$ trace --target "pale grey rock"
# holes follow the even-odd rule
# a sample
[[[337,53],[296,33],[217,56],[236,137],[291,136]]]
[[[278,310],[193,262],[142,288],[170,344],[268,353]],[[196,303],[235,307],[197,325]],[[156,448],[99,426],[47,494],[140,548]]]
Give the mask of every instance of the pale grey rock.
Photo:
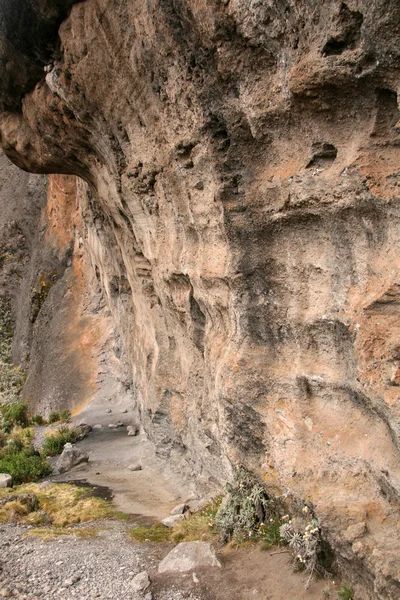
[[[81,577],[79,575],[75,575],[71,577],[64,581],[63,586],[66,588],[71,587],[79,581],[80,581]]]
[[[56,464],[56,469],[60,474],[67,471],[75,466],[84,462],[88,462],[89,458],[88,454],[83,452],[74,445],[70,443],[64,445],[64,449],[58,460]]]
[[[140,592],[145,590],[149,587],[150,583],[150,580],[147,572],[146,571],[142,571],[135,576],[132,581],[132,590],[135,592]]]
[[[40,489],[46,489],[50,487],[50,486],[54,484],[53,483],[49,481],[44,481],[39,485]]]
[[[190,571],[203,567],[216,567],[221,568],[221,564],[217,557],[214,549],[209,543],[196,541],[197,542],[183,542],[177,545],[160,563],[158,569],[158,573],[164,573],[171,572],[182,573]]]
[[[97,424],[93,426],[93,429],[96,430],[100,430],[104,427],[100,424]]]
[[[118,427],[119,426],[115,423],[112,423],[107,426],[111,429],[117,429]]]
[[[135,425],[129,425],[127,426],[128,436],[135,436],[139,434],[140,430],[140,429],[139,425],[133,424]]]
[[[161,521],[162,524],[167,527],[173,527],[176,522],[180,521],[185,519],[185,518],[183,514],[175,514],[177,515],[172,515],[167,517]]]
[[[185,503],[183,503],[176,506],[172,509],[170,514],[173,515],[181,515],[188,509],[188,505]]]
[[[127,468],[131,471],[140,471],[142,470],[142,466],[138,463],[131,463]]]
[[[9,474],[1,473],[0,474],[0,488],[12,487],[12,482],[13,482],[12,478]]]

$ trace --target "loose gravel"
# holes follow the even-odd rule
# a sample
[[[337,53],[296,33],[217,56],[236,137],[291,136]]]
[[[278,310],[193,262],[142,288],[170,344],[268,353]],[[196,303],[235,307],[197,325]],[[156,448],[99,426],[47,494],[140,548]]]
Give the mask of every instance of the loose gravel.
[[[191,594],[184,594],[177,590],[165,591],[156,599],[148,590],[138,594],[132,591],[132,579],[138,573],[144,570],[156,570],[159,560],[149,546],[137,545],[129,541],[124,523],[112,522],[95,523],[101,530],[97,538],[80,539],[73,536],[64,536],[45,541],[38,537],[28,537],[29,527],[10,525],[0,525],[0,598],[14,598],[20,600],[144,600],[202,600]]]

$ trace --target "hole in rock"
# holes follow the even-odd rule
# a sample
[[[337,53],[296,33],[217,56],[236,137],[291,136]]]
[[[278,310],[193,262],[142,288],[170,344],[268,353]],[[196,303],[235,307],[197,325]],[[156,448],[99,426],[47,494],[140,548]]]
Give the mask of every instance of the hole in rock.
[[[330,35],[323,48],[322,53],[327,56],[332,55],[339,55],[347,49],[353,49],[357,44],[360,38],[360,32],[363,21],[363,15],[358,11],[351,11],[347,5],[342,2],[336,20],[334,27],[335,31],[332,35]]]
[[[376,116],[373,130],[371,135],[374,136],[381,137],[389,134],[396,125],[400,117],[400,113],[397,102],[397,95],[393,90],[381,88],[376,90]]]
[[[337,148],[333,144],[324,142],[322,143],[315,143],[312,147],[313,155],[306,167],[307,168],[315,167],[320,168],[327,168],[333,163],[337,156]]]

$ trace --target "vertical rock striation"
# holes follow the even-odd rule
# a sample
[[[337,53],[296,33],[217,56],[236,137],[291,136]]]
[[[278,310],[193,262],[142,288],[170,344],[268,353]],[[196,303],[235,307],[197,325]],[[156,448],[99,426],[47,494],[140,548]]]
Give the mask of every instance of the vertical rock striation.
[[[287,493],[312,503],[324,533],[345,569],[363,587],[365,598],[398,598],[400,582],[398,521],[400,512],[399,296],[400,274],[399,154],[400,8],[395,0],[352,1],[250,0],[150,0],[143,2],[92,0],[64,3],[30,1],[38,25],[28,31],[30,44],[9,33],[13,12],[7,2],[0,8],[0,58],[11,77],[1,85],[0,141],[7,155],[25,171],[79,175],[76,213],[55,214],[53,235],[62,237],[75,218],[80,222],[73,236],[78,278],[80,251],[90,290],[100,289],[121,341],[113,349],[115,357],[130,364],[129,390],[146,429],[162,455],[206,488],[216,487],[229,476],[231,465],[239,462],[262,475],[275,495]],[[46,53],[37,46],[41,30],[47,33]],[[52,185],[67,185],[68,179],[54,178]],[[84,323],[76,321],[74,331],[83,331]],[[66,316],[60,331],[68,331]],[[28,3],[14,0],[12,7]],[[57,232],[58,221],[67,223]]]

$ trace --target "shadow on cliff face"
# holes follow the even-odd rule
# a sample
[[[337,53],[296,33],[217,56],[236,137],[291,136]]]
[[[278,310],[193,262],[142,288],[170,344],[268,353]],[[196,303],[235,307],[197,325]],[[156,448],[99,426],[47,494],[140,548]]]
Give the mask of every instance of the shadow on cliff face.
[[[0,7],[0,40],[2,47],[0,54],[0,63],[2,67],[2,89],[4,94],[0,103],[3,110],[19,110],[21,100],[25,94],[31,92],[35,85],[45,77],[43,68],[60,55],[60,41],[58,35],[58,28],[67,15],[70,7],[79,0],[2,0]]]

